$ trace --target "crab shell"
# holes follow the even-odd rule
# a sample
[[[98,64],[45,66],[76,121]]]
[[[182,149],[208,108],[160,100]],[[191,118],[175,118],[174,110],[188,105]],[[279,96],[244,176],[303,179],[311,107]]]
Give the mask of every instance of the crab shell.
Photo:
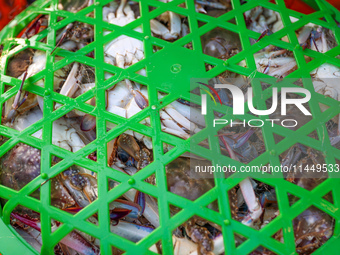
[[[21,189],[31,181],[40,175],[40,166],[41,152],[37,149],[25,144],[19,143],[12,149],[3,156],[0,162],[0,183],[5,186],[18,191]],[[71,206],[75,204],[74,200],[60,183],[55,178],[51,180],[51,203],[52,205],[63,209]],[[36,218],[37,215],[29,209],[19,206],[16,211],[28,215],[32,218]],[[38,189],[29,195],[37,199],[40,199],[40,190]]]

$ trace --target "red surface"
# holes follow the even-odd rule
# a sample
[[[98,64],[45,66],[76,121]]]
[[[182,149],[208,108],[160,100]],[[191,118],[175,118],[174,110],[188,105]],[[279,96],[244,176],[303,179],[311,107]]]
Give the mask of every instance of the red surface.
[[[314,12],[314,9],[310,7],[310,6],[303,2],[299,0],[285,0],[286,6],[287,8],[300,12],[300,13],[309,14]],[[339,0],[335,0],[333,1],[337,1]]]
[[[326,0],[335,7],[340,10],[340,1],[338,0]]]
[[[0,30],[11,20],[18,14],[28,6],[27,1],[28,0],[0,0]],[[286,4],[287,7],[294,10],[302,13],[307,14],[314,12],[314,10],[305,3],[300,0],[285,0]],[[327,1],[340,10],[340,0],[327,0]],[[272,0],[273,3],[276,0]]]
[[[9,21],[10,21],[18,14],[26,8],[27,6],[28,5],[26,0],[0,0],[0,30],[6,25],[7,25]]]

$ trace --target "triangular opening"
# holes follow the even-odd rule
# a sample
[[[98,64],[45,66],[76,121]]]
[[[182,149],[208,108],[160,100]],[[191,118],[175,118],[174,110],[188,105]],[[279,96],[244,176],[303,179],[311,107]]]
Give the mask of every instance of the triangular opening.
[[[280,142],[284,139],[287,137],[285,137],[273,132],[274,139],[275,143],[276,144]]]
[[[315,130],[313,131],[309,134],[308,133],[308,137],[312,138],[316,140],[319,140],[318,137],[317,131]]]
[[[282,243],[284,243],[284,238],[282,229],[281,229],[275,233],[275,234],[271,237],[278,241]]]
[[[40,186],[37,187],[37,188],[32,191],[29,195],[29,196],[38,200],[40,200]]]
[[[65,104],[55,101],[53,101],[53,104],[54,106],[52,110],[53,112],[63,107],[64,105]]]
[[[331,190],[330,192],[328,192],[324,197],[323,195],[323,199],[324,199],[333,204],[334,202],[333,198],[333,194]]]
[[[65,57],[60,56],[56,54],[54,56],[54,63],[56,63],[64,59]]]
[[[51,162],[52,166],[56,165],[57,164],[63,160],[63,159],[59,157],[52,154],[51,155]]]
[[[175,148],[175,145],[169,144],[164,142],[162,143],[163,147],[163,154],[166,154],[167,153],[174,148]]]
[[[106,120],[106,130],[109,131],[113,129],[118,125],[110,121]]]
[[[85,15],[88,17],[94,18],[95,16],[95,14],[93,10],[92,12],[91,12]]]
[[[193,41],[191,41],[189,42],[184,44],[183,47],[187,49],[191,50],[195,49],[193,47]]]
[[[126,251],[116,248],[118,247],[112,246],[111,245],[111,250],[112,254],[119,255],[125,254],[123,253]]]
[[[86,219],[86,221],[87,221],[97,226],[99,226],[98,215],[98,211],[96,212],[91,216]]]
[[[90,52],[85,56],[87,56],[94,59],[95,57],[95,51],[94,50]]]
[[[323,103],[319,103],[319,104],[321,111],[322,112],[323,112],[330,108],[331,107],[333,107],[329,104],[328,106],[327,103],[328,102],[332,103],[330,102],[332,99],[330,100],[326,100],[328,101],[324,100]]]
[[[113,189],[119,185],[120,183],[117,181],[110,178],[108,178],[108,191],[112,190]]]
[[[169,208],[171,215],[172,218],[174,216],[182,210],[183,209],[170,203],[169,204]]]
[[[242,235],[238,233],[234,233],[235,244],[236,248],[238,247],[248,239]]]
[[[205,68],[206,72],[208,72],[216,67],[217,66],[207,61],[205,61],[204,64],[205,64]]]
[[[262,90],[264,91],[272,86],[272,84],[265,82],[261,81],[260,83],[261,83]]]
[[[204,21],[198,19],[198,26],[199,28],[207,24],[207,23],[208,22]]]
[[[295,17],[291,16],[289,16],[291,22],[294,23],[298,21],[299,21],[299,19]]]
[[[162,242],[161,240],[152,245],[149,249],[149,251],[153,252],[157,254],[162,254]]]
[[[156,173],[154,173],[152,174],[145,179],[144,181],[154,186],[157,186],[156,179]]]
[[[37,138],[40,139],[42,138],[42,129],[41,129],[37,131],[30,136],[32,136]]]
[[[69,24],[61,28],[57,31],[56,32],[56,43],[55,47],[52,52],[52,54],[56,54],[59,50],[64,49],[71,51],[75,51],[79,50],[82,46],[80,46],[85,44],[85,45],[89,43],[93,40],[94,32],[94,26],[89,24],[77,21],[74,21],[71,26],[70,24]],[[71,41],[72,41],[77,41],[78,43],[79,44],[71,43]],[[79,31],[81,31],[81,35],[79,35]]]
[[[217,199],[215,200],[209,204],[207,205],[207,209],[208,208],[217,212],[219,212],[218,204],[218,200]]]
[[[155,53],[156,53],[162,50],[164,47],[159,45],[153,44],[152,45],[154,54]]]
[[[282,78],[288,75],[294,71],[298,69],[296,61],[293,52],[285,49],[280,49],[273,45],[271,45],[265,48],[267,49],[262,49],[254,54],[254,59],[257,59],[256,64],[257,71],[264,74],[274,77],[278,78]],[[285,60],[290,64],[284,65],[276,65],[277,61],[282,61]],[[263,56],[263,50],[271,50],[270,56]]]
[[[289,197],[289,202],[290,206],[294,205],[296,202],[300,200],[300,197],[297,196],[292,194],[289,194],[288,199]]]
[[[137,71],[135,73],[145,77],[147,77],[147,67],[146,66]]]
[[[51,218],[51,231],[52,233],[58,228],[63,225],[63,223],[55,220],[56,219]]]
[[[107,80],[112,78],[112,80],[114,79],[112,77],[116,76],[114,75],[116,74],[105,71],[104,74],[104,79]]]
[[[97,150],[95,150],[86,157],[91,160],[96,162],[97,160]]]
[[[272,251],[262,246],[257,247],[256,249],[254,249],[252,253],[255,254],[271,254],[275,255],[277,254]]]
[[[333,31],[329,29],[323,27],[312,23],[309,23],[307,27],[307,25],[301,28],[296,31],[299,40],[300,46],[301,44],[303,48],[307,48],[317,52],[324,53],[330,50],[338,45],[336,39],[335,39]],[[323,33],[327,33],[327,38],[325,44],[323,44],[321,39],[323,35],[321,34]]]
[[[209,139],[208,138],[202,141],[197,145],[199,145],[207,149],[210,149],[209,143]]]
[[[187,6],[185,2],[182,3],[177,6],[183,8],[187,9]]]
[[[151,117],[147,117],[138,123],[151,127],[150,118]]]
[[[91,98],[84,103],[88,104],[92,106],[96,106],[96,96],[95,96]],[[86,92],[85,90],[84,93]]]
[[[280,40],[284,41],[285,42],[290,43],[290,41],[288,37],[289,36],[283,36]]]

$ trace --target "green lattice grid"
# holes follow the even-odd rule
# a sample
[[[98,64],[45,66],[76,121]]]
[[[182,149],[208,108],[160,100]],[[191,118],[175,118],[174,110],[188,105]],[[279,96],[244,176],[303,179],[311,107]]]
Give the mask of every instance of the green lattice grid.
[[[250,175],[276,188],[280,215],[264,228],[258,231],[231,219],[227,191],[241,181],[237,174],[227,179],[215,178],[216,186],[193,203],[167,191],[164,166],[183,153],[190,150],[196,154],[202,155],[216,162],[221,158],[219,149],[212,145],[217,143],[213,128],[207,127],[201,134],[186,141],[161,132],[159,109],[179,98],[190,100],[189,86],[191,77],[212,78],[227,70],[249,76],[256,70],[253,54],[270,44],[291,50],[294,54],[299,68],[286,78],[307,78],[311,70],[326,62],[340,67],[340,61],[334,57],[340,53],[340,45],[323,54],[299,47],[294,31],[310,22],[332,29],[339,44],[340,32],[334,19],[339,17],[340,13],[321,0],[312,3],[320,10],[308,16],[285,8],[283,0],[277,0],[277,5],[265,0],[249,1],[241,6],[240,0],[232,0],[233,10],[217,18],[195,13],[194,2],[190,0],[175,0],[167,4],[152,0],[139,1],[142,17],[124,27],[119,27],[102,21],[102,7],[112,0],[99,1],[75,14],[58,10],[58,0],[38,1],[22,13],[3,30],[0,37],[4,47],[1,63],[1,85],[0,112],[3,102],[16,94],[21,81],[5,75],[8,58],[27,47],[47,51],[47,68],[30,78],[25,85],[25,90],[44,97],[44,118],[21,132],[0,125],[0,134],[10,138],[1,148],[0,157],[17,144],[23,142],[41,150],[41,173],[46,173],[50,179],[74,164],[91,169],[98,173],[99,198],[76,215],[72,216],[50,205],[50,182],[40,186],[45,180],[39,176],[18,192],[0,185],[0,196],[8,200],[0,214],[0,251],[4,254],[32,254],[36,253],[10,226],[10,213],[19,204],[41,213],[42,238],[43,242],[42,254],[52,254],[54,246],[68,233],[75,228],[100,239],[101,254],[110,254],[111,244],[130,254],[147,254],[149,247],[161,240],[164,254],[172,254],[172,230],[191,217],[197,215],[222,226],[226,254],[246,254],[261,245],[279,254],[295,254],[292,219],[313,205],[331,215],[335,220],[334,236],[315,253],[326,252],[336,255],[340,230],[339,226],[340,178],[330,178],[312,191],[308,191],[284,180],[280,174],[272,179],[265,176]],[[335,163],[335,157],[340,159],[339,151],[332,147],[327,136],[327,130],[324,123],[339,112],[339,102],[312,92],[313,101],[310,105],[314,119],[296,132],[277,126],[274,132],[287,138],[278,144],[274,144],[273,129],[263,128],[266,148],[271,148],[251,163],[266,162],[279,165],[278,155],[297,142],[308,145],[325,153],[327,163]],[[160,226],[146,238],[136,244],[109,232],[108,203],[130,189],[134,188],[158,198]],[[129,182],[129,177],[107,166],[106,143],[129,128],[153,138],[154,162],[133,176],[135,183]],[[76,153],[72,153],[51,144],[52,122],[74,109],[95,115],[97,119],[97,139]],[[113,115],[105,111],[105,90],[124,78],[128,78],[148,86],[150,106],[128,120]],[[53,71],[75,61],[95,67],[96,87],[75,99],[68,98],[53,91]],[[103,45],[122,34],[144,41],[145,59],[125,70],[104,63]],[[231,58],[226,63],[202,53],[200,36],[218,26],[239,33],[244,51]],[[95,27],[95,41],[75,53],[59,49],[56,54],[65,58],[54,64],[54,56],[50,55],[56,42],[56,31],[75,21],[91,24]],[[243,13],[259,5],[280,12],[285,28],[265,38],[251,46],[248,38],[258,38],[260,34],[246,29]],[[149,20],[168,10],[187,16],[192,33],[172,43],[151,36]],[[49,14],[49,27],[29,40],[14,37],[39,14]],[[235,249],[234,233],[240,234],[249,239]],[[191,145],[208,137],[211,150]],[[169,203],[184,209],[171,218],[169,214]],[[306,135],[315,130],[326,138],[322,141],[314,140]],[[51,233],[51,218],[64,223],[57,231]],[[287,193],[293,194],[302,198],[290,208]],[[206,206],[217,198],[219,202],[219,212],[209,210]],[[157,185],[153,186],[143,181],[155,172],[157,177]],[[177,145],[174,149],[163,155],[162,142]],[[270,237],[283,228],[284,244]],[[108,178],[118,181],[121,185],[108,192]],[[98,212],[99,226],[93,225],[85,220]],[[38,188],[42,191],[40,202],[28,195]],[[51,167],[51,154],[64,159],[61,163]],[[333,194],[334,205],[321,198],[331,190]],[[98,162],[91,161],[85,157],[97,149]],[[181,64],[182,70],[175,75],[170,71],[173,64]],[[157,90],[169,93],[160,103],[157,98]],[[106,133],[106,120],[119,125]],[[94,95],[97,99],[95,107],[84,103]],[[138,123],[150,116],[152,128]],[[41,129],[44,137],[40,140],[30,135]],[[318,102],[331,106],[327,111],[321,113]],[[41,88],[32,83],[45,78],[45,87]],[[147,77],[137,75],[136,71],[146,67]],[[60,102],[64,106],[53,112],[53,102]],[[217,66],[206,73],[204,62]],[[108,80],[104,80],[104,72],[117,74]],[[161,51],[153,54],[152,45],[163,47]],[[246,58],[248,69],[237,64]],[[143,25],[143,33],[135,32],[133,28]],[[193,42],[193,50],[185,49],[183,45]],[[14,86],[4,94],[4,83]],[[289,16],[298,17],[299,21],[291,24]],[[265,74],[257,73],[255,78],[269,78]],[[94,49],[95,59],[85,56]],[[314,59],[307,64],[303,55],[309,56]],[[305,87],[313,91],[313,84],[305,82]],[[284,36],[288,36],[290,43],[279,40]],[[204,26],[198,27],[198,20],[206,22]],[[178,7],[181,2],[186,2],[186,8]],[[237,25],[226,21],[236,18]],[[87,17],[89,12],[94,12],[95,18]],[[103,30],[114,31],[104,36]],[[149,6],[158,7],[149,13]],[[47,37],[46,44],[38,41]],[[260,92],[253,83],[256,94]],[[57,23],[57,17],[65,18]],[[225,219],[230,220],[230,224],[225,224]],[[186,58],[181,57],[186,53]]]

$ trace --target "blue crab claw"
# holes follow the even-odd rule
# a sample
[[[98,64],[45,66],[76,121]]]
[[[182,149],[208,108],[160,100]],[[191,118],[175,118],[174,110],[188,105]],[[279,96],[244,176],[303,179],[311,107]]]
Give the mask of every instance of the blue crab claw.
[[[134,202],[139,205],[140,205],[141,209],[140,214],[143,214],[145,209],[146,204],[145,195],[145,194],[139,191],[136,191],[135,198],[134,197]]]
[[[136,203],[125,200],[119,199],[117,199],[110,203],[110,211],[112,211],[116,209],[125,209],[130,211],[126,216],[130,217],[131,218],[137,218],[142,215],[141,214],[142,209],[140,205],[136,204]],[[119,212],[119,214],[122,214],[124,212]]]
[[[74,231],[72,231],[59,242],[63,244],[82,254],[87,255],[96,255],[100,254],[100,251],[98,247],[90,243],[81,235]],[[26,225],[31,227],[40,232],[41,232],[41,226],[39,221],[35,221],[24,216],[20,215],[16,213],[11,213],[11,216],[15,219],[20,221]],[[56,230],[56,226],[52,231],[52,232]]]
[[[110,211],[110,219],[117,221],[119,221],[119,220],[124,218],[130,214],[133,211],[128,209],[122,208],[116,208]]]

